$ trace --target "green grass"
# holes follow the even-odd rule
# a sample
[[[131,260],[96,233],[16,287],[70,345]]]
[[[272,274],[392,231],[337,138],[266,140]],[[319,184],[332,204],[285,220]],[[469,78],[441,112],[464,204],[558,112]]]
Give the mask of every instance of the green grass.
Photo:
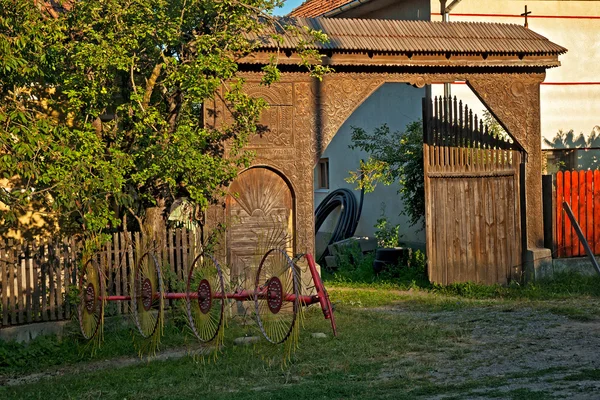
[[[385,315],[368,311],[358,312],[351,308],[342,306],[335,313],[342,334],[339,339],[314,339],[307,334],[312,331],[325,331],[329,328],[317,309],[308,312],[305,331],[301,338],[300,347],[289,362],[283,363],[284,355],[280,347],[269,346],[263,343],[250,347],[235,347],[230,341],[243,330],[235,326],[228,332],[226,346],[216,361],[198,360],[188,357],[174,361],[144,363],[137,366],[82,373],[72,376],[65,376],[18,387],[0,389],[1,398],[123,398],[131,396],[137,398],[195,398],[200,394],[216,399],[227,398],[255,398],[259,392],[267,398],[281,398],[370,397],[369,393],[382,395],[395,388],[411,391],[414,383],[396,381],[378,385],[371,384],[385,368],[399,369],[420,381],[426,372],[426,365],[401,365],[402,354],[441,347],[456,337],[457,331],[442,329],[434,324],[415,319],[409,316]],[[334,382],[345,382],[341,386]]]
[[[234,320],[226,327],[224,347],[215,361],[209,357],[188,356],[174,360],[145,362],[118,368],[118,361],[108,368],[95,370],[92,364],[98,361],[138,356],[133,341],[132,325],[108,324],[104,345],[93,354],[73,333],[60,341],[55,338],[40,338],[27,345],[0,342],[0,378],[63,368],[64,375],[14,387],[0,387],[0,398],[5,399],[185,399],[202,397],[209,399],[253,399],[259,397],[268,399],[377,398],[409,399],[442,396],[459,399],[479,396],[516,399],[553,398],[547,391],[520,388],[501,391],[496,389],[517,378],[541,379],[561,371],[566,382],[595,381],[600,377],[596,369],[562,372],[558,367],[518,375],[492,376],[460,382],[441,382],[432,378],[437,359],[442,355],[452,362],[459,363],[472,352],[465,344],[469,341],[471,327],[440,320],[433,314],[441,311],[443,316],[479,310],[510,313],[521,308],[534,308],[540,311],[563,315],[580,322],[589,322],[600,318],[599,278],[565,275],[554,281],[539,282],[534,285],[487,286],[471,284],[453,285],[449,287],[409,285],[403,280],[408,274],[393,279],[347,283],[335,278],[326,282],[335,308],[340,337],[332,339],[328,321],[323,320],[320,310],[314,307],[307,311],[305,325],[301,332],[299,349],[286,361],[285,346],[273,346],[263,342],[247,347],[233,346],[233,338],[258,334],[256,326],[242,326]],[[188,333],[180,318],[171,318],[166,327],[161,349],[197,349],[197,343]],[[312,339],[310,332],[327,332],[328,339]]]

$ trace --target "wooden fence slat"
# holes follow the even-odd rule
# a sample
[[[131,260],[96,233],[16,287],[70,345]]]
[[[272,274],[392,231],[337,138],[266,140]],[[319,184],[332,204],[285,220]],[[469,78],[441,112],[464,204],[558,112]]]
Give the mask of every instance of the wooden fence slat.
[[[174,270],[176,269],[175,256],[175,249],[173,239],[174,241],[174,233],[173,229],[169,228],[167,231],[167,235],[166,239],[167,243],[167,249],[169,261],[168,261]]]
[[[41,245],[40,249],[41,253],[41,288],[42,308],[42,320],[46,322],[49,318],[49,313],[48,298],[49,288],[48,284],[49,280],[48,273],[48,267],[46,249],[46,245]]]
[[[179,278],[182,280],[188,268],[188,253],[189,249],[188,234],[188,230],[185,228],[181,228],[182,236],[182,251],[183,255],[182,259],[183,261],[181,265],[180,264]]]
[[[64,292],[62,276],[64,272],[64,262],[62,259],[62,254],[60,244],[58,241],[55,245],[54,255],[55,253],[56,261],[52,264],[55,266],[56,276],[56,283],[57,289],[56,293],[57,299],[57,320],[64,320],[63,299],[63,292]]]
[[[594,243],[593,225],[594,221],[593,214],[593,171],[589,170],[585,171],[586,191],[586,220],[587,232],[585,233],[587,241],[593,251],[595,241]]]
[[[559,258],[565,256],[565,251],[563,217],[563,213],[562,206],[558,206],[559,204],[562,205],[564,197],[563,178],[564,175],[562,171],[559,171],[556,175],[556,197],[557,195],[556,204],[556,230],[555,234],[557,254]]]
[[[47,267],[49,279],[49,287],[50,293],[49,302],[50,320],[56,320],[56,285],[54,265],[55,264],[54,259],[53,248],[51,244],[47,245],[48,252],[48,256]]]
[[[69,288],[71,284],[71,260],[68,243],[65,239],[60,242],[63,264],[63,273],[64,291],[65,297],[64,312],[64,316],[67,320],[71,318],[71,304],[67,301],[69,292]]]
[[[182,238],[182,234],[181,229],[176,229],[175,234],[176,232],[175,243],[176,264],[180,269],[183,262],[182,245],[181,246]]]
[[[128,235],[124,236],[127,242],[127,251],[129,264],[127,280],[128,280],[129,284],[127,288],[128,289],[127,293],[130,295],[133,295],[133,290],[132,286],[134,282],[133,281],[133,274],[135,263],[133,244],[133,236],[130,232],[126,234]],[[131,301],[127,302],[127,307],[131,312]]]
[[[35,242],[31,244],[31,254],[33,261],[33,301],[34,321],[40,321],[42,313],[41,302],[41,298],[42,294],[41,289],[41,268],[40,255],[38,254],[37,243]]]
[[[576,220],[579,221],[579,174],[575,171],[571,171],[571,205]],[[573,227],[572,226],[571,233],[571,241],[572,245],[571,254],[574,256],[579,256],[579,240]]]
[[[16,270],[16,291],[15,289],[16,300],[15,304],[17,308],[17,323],[21,324],[25,322],[24,319],[24,313],[23,313],[25,306],[24,285],[23,287],[24,279],[22,268],[20,249],[19,243],[15,241],[14,247],[10,249],[11,253],[13,254],[14,266]]]
[[[7,254],[8,245],[7,245],[6,241],[2,244],[6,247],[0,250],[0,277],[2,278],[2,282],[0,282],[2,285],[2,326],[10,326],[9,315],[9,303],[8,299],[9,285],[9,265]]]
[[[112,254],[113,258],[113,271],[115,278],[115,294],[118,296],[122,295],[121,271],[122,267],[119,237],[119,233],[113,233],[113,250]],[[124,311],[122,302],[117,302],[117,313],[121,315]]]
[[[579,171],[579,197],[578,195],[579,203],[579,224],[581,228],[584,235],[586,234],[587,230],[587,217],[586,213],[587,209],[586,202],[587,198],[586,191],[586,180],[585,171],[581,170],[583,171]],[[585,256],[585,250],[582,242],[579,240],[579,256]]]
[[[572,230],[571,223],[569,218],[565,218],[565,216],[563,213],[564,231],[563,229],[565,239],[564,243],[565,257],[572,257]],[[571,204],[571,183],[572,185],[571,172],[569,171],[565,171],[564,176],[564,194],[563,198],[566,203]]]
[[[594,223],[594,254],[600,254],[600,170],[595,170],[593,174],[594,177],[593,182],[594,213],[593,219]]]
[[[10,290],[9,299],[9,306],[11,321],[11,325],[17,324],[16,309],[17,295],[15,289],[15,263],[13,249],[14,243],[11,238],[8,242],[8,246],[7,253],[8,251],[7,264],[9,267],[9,278],[7,282],[7,285]]]
[[[25,292],[26,296],[26,322],[30,324],[33,320],[32,303],[32,272],[33,267],[32,262],[28,248],[28,244],[24,243],[22,247],[23,260],[25,271],[25,282],[26,288]]]

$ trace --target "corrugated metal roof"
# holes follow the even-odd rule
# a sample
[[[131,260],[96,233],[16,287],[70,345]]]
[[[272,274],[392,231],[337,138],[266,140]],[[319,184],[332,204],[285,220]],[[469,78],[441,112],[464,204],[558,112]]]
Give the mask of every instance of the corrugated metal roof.
[[[310,47],[323,50],[429,54],[484,54],[555,55],[564,54],[568,50],[552,42],[546,38],[520,25],[510,24],[470,22],[444,22],[397,20],[354,19],[334,18],[288,18],[280,19],[283,26],[299,27],[294,31],[286,31],[272,27],[267,29],[260,35],[252,33],[247,35],[248,39],[258,40],[262,49],[295,49],[302,40],[310,42],[311,38],[302,27],[323,31],[329,38],[329,43],[313,43]],[[279,47],[271,35],[276,33],[282,35],[283,42]]]
[[[320,16],[328,12],[344,5],[352,2],[354,0],[307,0],[295,9],[291,11],[290,16],[295,17],[308,17],[310,18]]]

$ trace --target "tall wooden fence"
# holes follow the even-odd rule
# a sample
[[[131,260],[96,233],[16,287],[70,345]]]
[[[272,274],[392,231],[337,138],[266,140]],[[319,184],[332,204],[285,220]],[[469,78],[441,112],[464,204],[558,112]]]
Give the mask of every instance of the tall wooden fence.
[[[0,328],[7,326],[46,321],[69,320],[75,312],[75,306],[70,299],[77,284],[81,255],[81,243],[71,240],[55,243],[24,243],[6,239],[0,246]],[[135,251],[142,242],[139,233],[121,233],[114,233],[112,239],[95,255],[96,259],[106,276],[106,290],[109,295],[130,295],[130,274],[136,258]],[[199,235],[185,229],[175,229],[166,231],[166,239],[156,251],[163,267],[168,282],[175,278],[184,281],[189,267],[200,247]],[[106,309],[107,315],[121,314],[129,312],[129,302],[114,302]]]
[[[600,171],[572,171],[558,172],[555,177],[555,192],[556,200],[553,204],[555,217],[555,235],[554,239],[555,253],[557,257],[573,257],[586,256],[584,248],[563,209],[562,202],[568,202],[594,254],[600,255]]]
[[[522,247],[520,201],[521,188],[520,177],[522,154],[516,144],[490,133],[489,128],[461,102],[446,98],[437,98],[431,103],[425,99],[423,103],[426,240],[429,278],[433,282],[444,284],[471,281],[490,284],[497,283],[504,284],[512,278],[515,271],[522,263]]]

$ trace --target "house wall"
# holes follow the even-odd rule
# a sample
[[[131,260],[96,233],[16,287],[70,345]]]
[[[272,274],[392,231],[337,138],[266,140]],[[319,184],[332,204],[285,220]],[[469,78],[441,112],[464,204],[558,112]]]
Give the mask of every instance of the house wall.
[[[360,127],[370,132],[385,123],[390,127],[391,131],[404,130],[407,124],[422,117],[421,100],[425,95],[425,88],[419,89],[403,83],[387,83],[382,86],[363,102],[345,122],[338,131],[324,152],[322,158],[329,158],[330,190],[315,189],[314,199],[316,208],[330,191],[340,188],[347,188],[354,191],[358,202],[360,197],[360,191],[354,190],[355,185],[345,182],[350,171],[359,169],[361,159],[369,159],[366,151],[350,150],[352,127]],[[399,224],[402,241],[424,243],[424,234],[422,230],[418,232],[418,227],[411,227],[406,216],[399,214],[405,208],[398,194],[399,185],[395,184],[388,186],[379,183],[374,192],[365,194],[362,214],[357,228],[356,235],[361,236],[373,236],[375,231],[374,225],[381,216],[384,207],[386,217],[391,224]],[[317,254],[329,238],[335,226],[339,214],[339,210],[330,215],[321,228],[316,240]],[[315,167],[315,183],[317,171]]]
[[[335,17],[344,18],[358,18],[381,19],[396,19],[419,20],[429,20],[430,16],[430,4],[429,0],[407,0],[403,1],[393,0],[375,0],[339,14]]]
[[[419,89],[403,84],[385,84],[369,97],[342,126],[321,157],[329,159],[329,172],[330,190],[315,189],[314,203],[316,208],[330,191],[340,188],[354,189],[354,185],[345,182],[350,170],[358,170],[361,158],[365,160],[369,157],[366,152],[348,149],[351,142],[351,127],[356,126],[371,132],[377,127],[386,122],[392,131],[403,130],[407,124],[422,117],[421,99],[425,94],[425,89]],[[405,207],[398,194],[399,184],[387,186],[379,183],[374,192],[365,194],[361,217],[355,235],[373,237],[376,230],[374,226],[383,213],[391,225],[400,224],[401,241],[425,244],[424,230],[409,225],[407,217],[400,214]],[[431,11],[429,0],[375,0],[336,15],[340,18],[404,19],[411,20],[429,20]],[[327,218],[316,237],[316,253],[320,254],[330,237],[339,217],[339,208]],[[358,202],[360,197],[360,191],[355,191]],[[315,186],[317,183],[317,169],[315,169]]]
[[[568,49],[568,53],[559,57],[563,66],[547,70],[546,80],[541,87],[541,127],[542,137],[551,141],[561,129],[565,132],[573,129],[576,135],[582,133],[587,138],[596,126],[600,124],[600,1],[593,0],[581,1],[548,1],[544,0],[532,1],[510,0],[463,0],[450,12],[449,21],[497,22],[523,25],[524,17],[520,16],[526,4],[531,12],[528,19],[529,28]],[[465,84],[452,84],[451,93],[464,101],[480,114],[484,107]],[[439,0],[431,0],[432,20],[441,20]],[[432,92],[434,96],[443,94],[443,85],[433,85]],[[542,141],[542,148],[553,148],[543,141]]]
[[[600,62],[600,0],[575,1],[463,0],[451,11],[450,21],[492,22],[524,24],[524,17],[520,16],[526,4],[532,13],[528,19],[530,29],[567,48],[569,52],[561,57],[562,67],[547,70],[546,80],[541,87],[541,130],[543,138],[552,141],[559,130],[568,131],[572,129],[577,134],[582,133],[587,137],[600,123],[600,79],[598,66]],[[406,124],[398,114],[399,104],[404,99],[411,98],[413,120],[421,117],[420,100],[424,93],[405,96],[404,92],[392,93],[401,86],[391,85],[383,88],[366,101],[344,125],[329,146],[323,157],[330,157],[330,184],[332,189],[351,186],[343,181],[348,175],[347,171],[356,168],[360,158],[367,156],[348,149],[350,131],[349,127],[354,124],[370,130],[379,125],[377,121],[386,119],[393,129],[403,128]],[[427,19],[441,21],[440,0],[414,1],[374,0],[334,16],[342,18]],[[393,185],[389,187],[379,187],[376,192],[367,195],[357,235],[373,235],[373,226],[380,215],[381,203],[386,204],[386,213],[388,217],[396,215],[404,208],[396,193],[399,186]],[[485,108],[468,86],[463,81],[451,85],[451,94],[459,98],[481,116]],[[393,222],[401,223],[401,233],[407,238],[417,241],[423,240],[423,234],[416,233],[401,216]],[[432,96],[443,95],[443,85],[434,83],[431,87]],[[326,232],[331,229],[337,218],[335,213],[321,229]],[[315,208],[327,193],[315,191]],[[551,148],[543,140],[542,148]],[[376,109],[377,118],[371,113]],[[321,238],[317,237],[317,248]]]

